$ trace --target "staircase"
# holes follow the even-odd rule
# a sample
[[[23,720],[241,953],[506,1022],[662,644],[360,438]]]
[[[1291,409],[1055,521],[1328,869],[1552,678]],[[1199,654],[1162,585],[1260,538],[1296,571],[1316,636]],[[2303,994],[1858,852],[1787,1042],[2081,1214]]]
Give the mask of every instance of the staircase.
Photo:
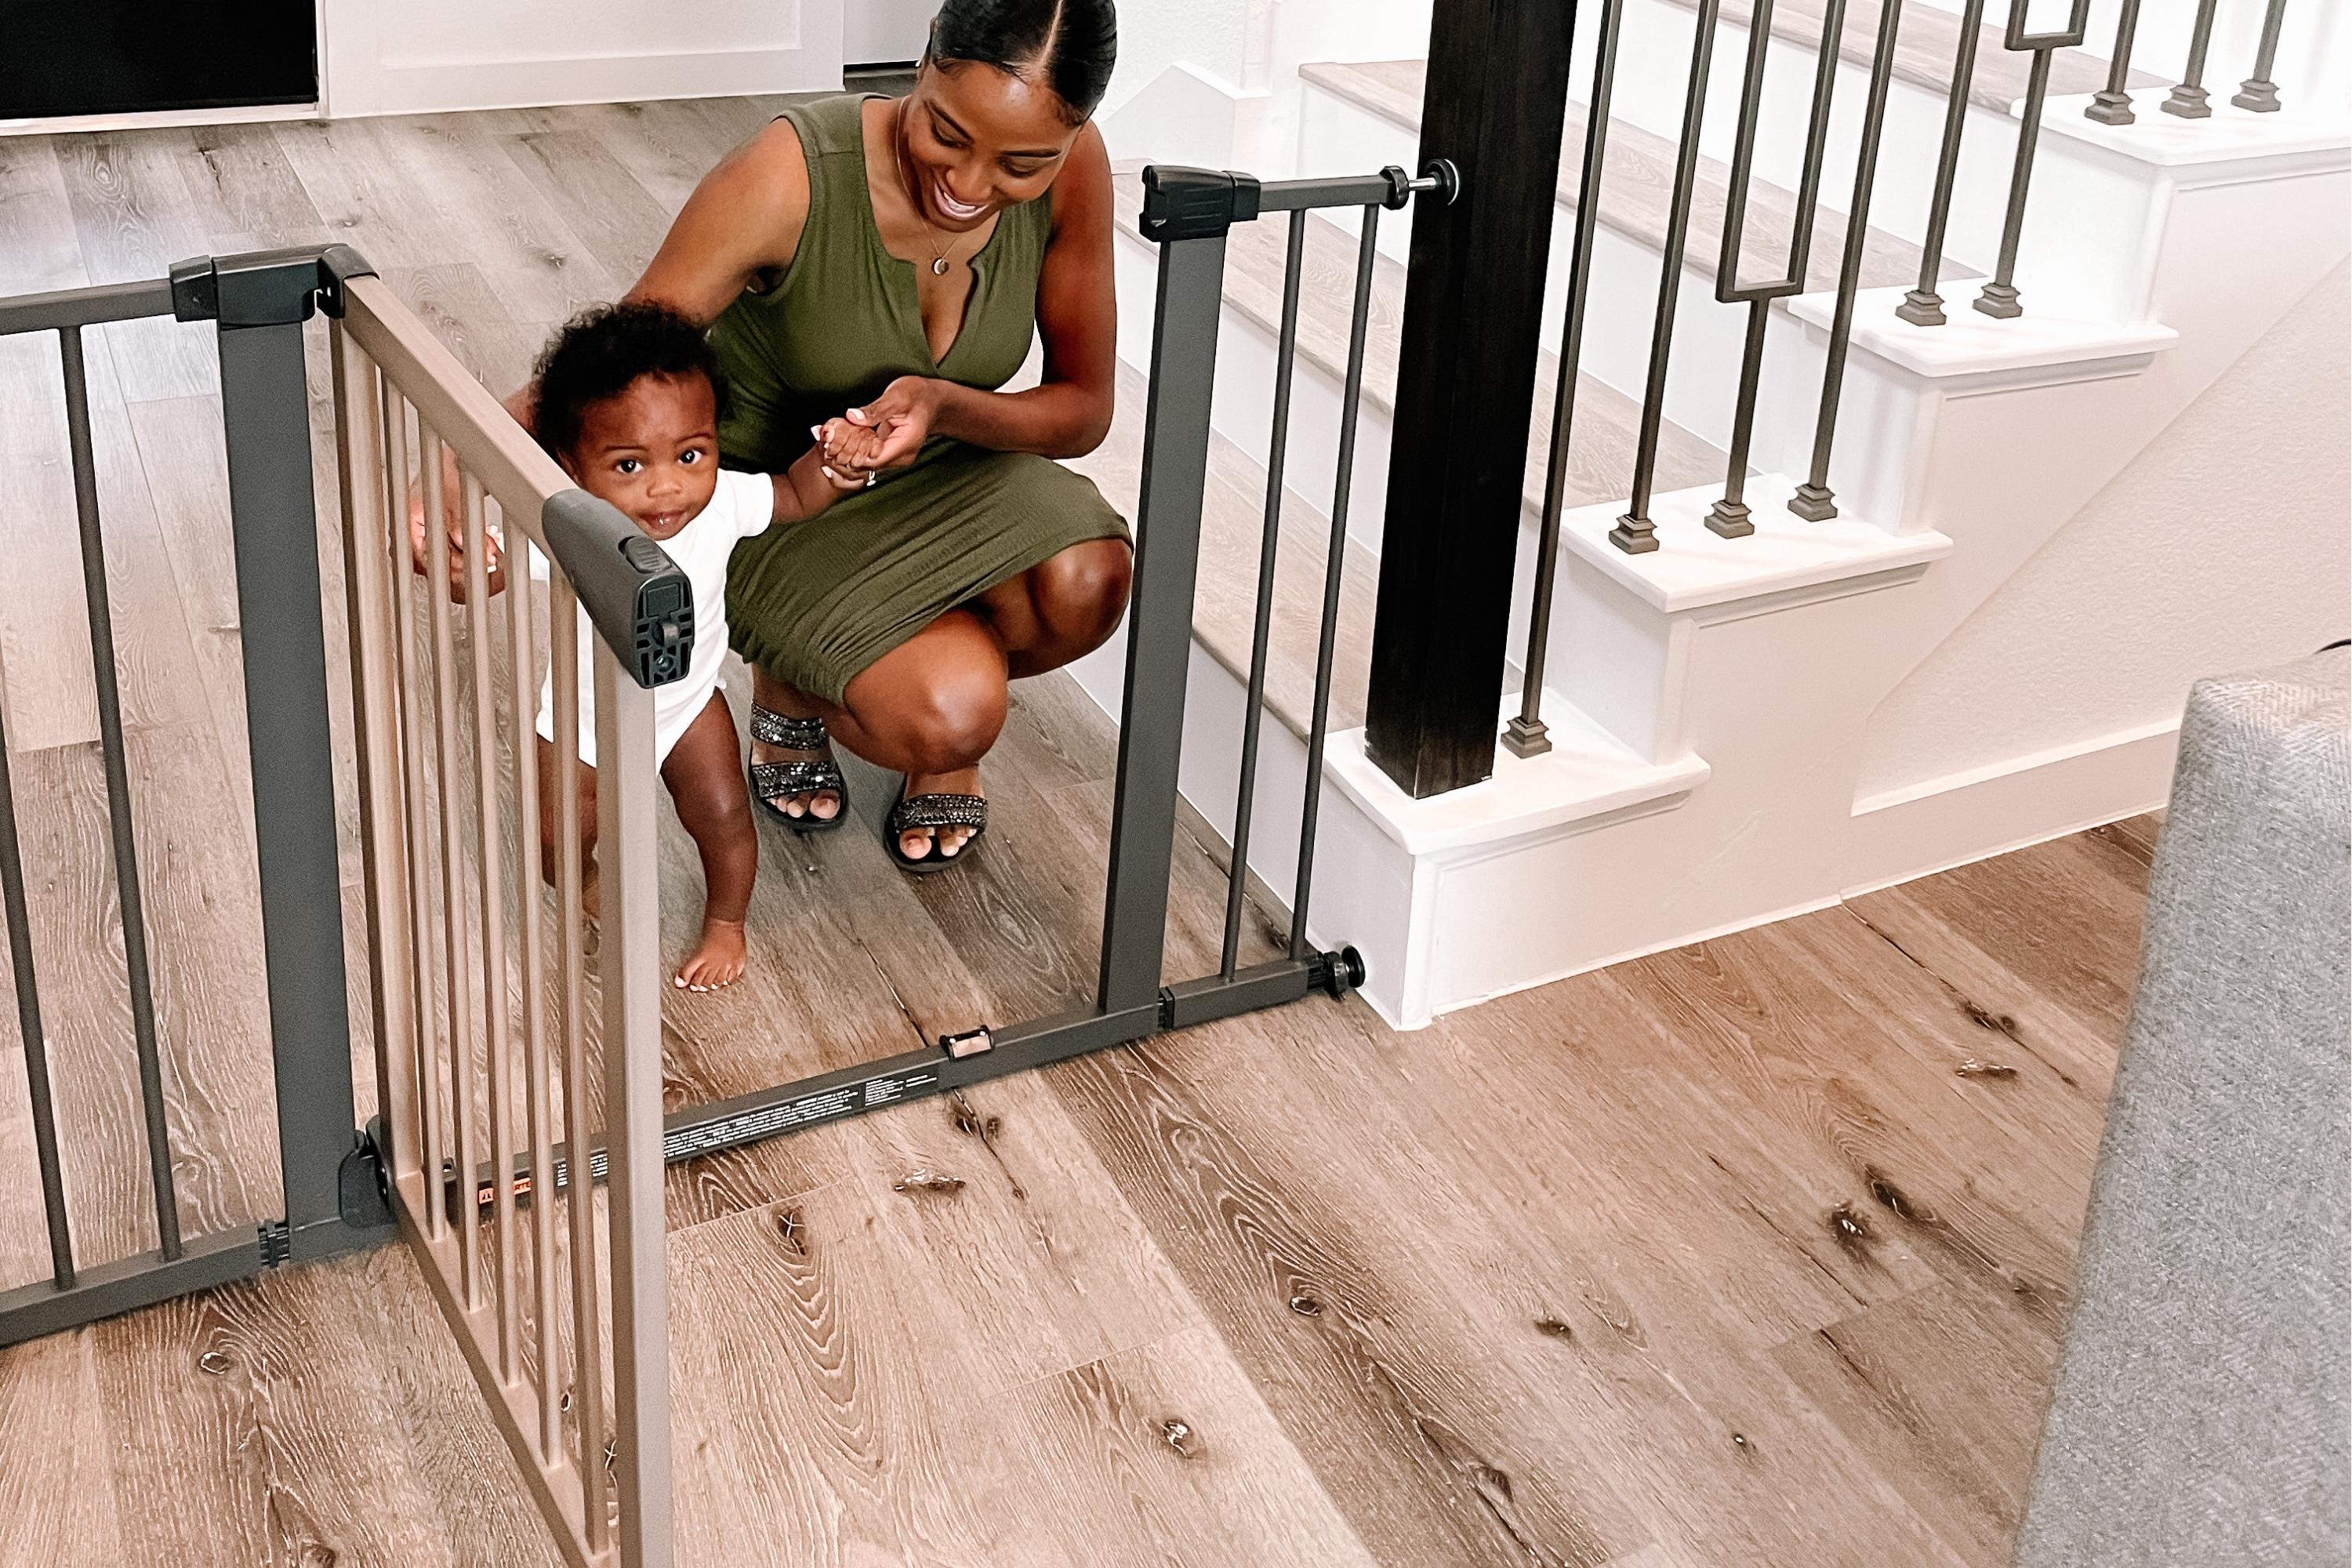
[[[1503,751],[1486,784],[1412,802],[1364,759],[1361,726],[1388,465],[1391,427],[1410,215],[1384,215],[1372,293],[1314,921],[1318,940],[1355,942],[1372,962],[1367,997],[1402,1026],[1509,989],[1754,923],[2160,804],[2188,679],[2342,635],[2343,511],[2275,519],[2261,542],[2220,549],[2211,506],[2246,485],[2224,472],[2140,515],[2135,552],[2128,510],[2167,468],[2168,444],[2245,424],[2250,402],[2279,397],[2285,425],[2342,443],[2343,354],[2294,357],[2343,292],[2349,136],[2310,113],[2172,121],[2147,102],[2134,128],[2090,123],[2077,97],[2049,100],[2019,278],[2027,314],[1998,321],[1967,308],[1997,246],[2025,61],[1984,28],[1940,282],[1949,325],[1911,327],[1892,308],[1920,277],[1927,198],[1960,21],[1921,5],[1906,9],[1838,426],[1834,521],[1801,521],[1785,508],[1810,452],[1853,153],[1852,117],[1879,19],[1872,0],[1851,0],[1840,41],[1840,99],[1805,293],[1773,309],[1748,492],[1758,532],[1726,541],[1699,525],[1725,481],[1745,312],[1713,299],[1748,9],[1727,5],[1678,279],[1678,323],[1652,511],[1662,549],[1631,556],[1607,542],[1624,499],[1660,277],[1692,19],[1680,0],[1628,0],[1601,185],[1543,709],[1555,750],[1526,761]],[[1260,537],[1285,243],[1279,220],[1239,226],[1230,237],[1184,755],[1185,795],[1219,832],[1232,821]],[[1308,220],[1294,396],[1253,867],[1278,901],[1293,864],[1358,236],[1319,216]],[[1417,161],[1421,61],[1307,64],[1297,70],[1297,172],[1340,173]],[[1136,163],[1119,168],[1120,425],[1087,467],[1118,505],[1132,507],[1157,256],[1135,230]],[[1497,721],[1516,709],[1559,363],[1544,350],[1528,449],[1510,689],[1496,692]],[[1796,205],[1793,148],[1759,136],[1742,276],[1777,270]],[[1545,342],[1558,343],[1587,113],[1570,103],[1557,197]],[[1769,48],[1812,68],[1821,7],[1781,0]],[[2052,55],[2053,94],[2104,86],[2106,61],[2066,49]],[[1121,673],[1116,647],[1080,666],[1081,682],[1115,712]],[[2326,484],[2325,461],[2277,476],[2284,495]],[[1582,39],[1572,91],[1590,83]]]

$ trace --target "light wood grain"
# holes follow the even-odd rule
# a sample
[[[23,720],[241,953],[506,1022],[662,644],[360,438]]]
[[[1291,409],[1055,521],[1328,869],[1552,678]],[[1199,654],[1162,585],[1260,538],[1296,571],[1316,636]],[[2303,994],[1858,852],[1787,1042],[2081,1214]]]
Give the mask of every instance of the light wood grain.
[[[1318,999],[673,1169],[668,1177],[681,1562],[1007,1568],[1326,1564],[1992,1568],[2022,1491],[2136,950],[2152,827],[2141,821],[2037,847],[1773,927],[1562,983],[1393,1036],[1360,1004]],[[47,1563],[333,1562],[436,1568],[557,1561],[411,1256],[395,1248],[284,1273],[0,1354],[0,1559]],[[469,371],[510,379],[580,286],[617,287],[641,223],[779,106],[761,99],[433,120],[222,128],[175,165],[130,143],[0,142],[0,264],[78,282],[86,236],[108,267],[189,223],[214,243],[320,225],[362,247]],[[852,762],[853,826],[807,841],[763,823],[747,980],[725,993],[664,997],[666,1097],[696,1103],[1072,1002],[1092,984],[1117,736],[1072,680],[1023,682],[987,773],[997,816],[982,856],[955,876],[910,882],[887,865],[875,837],[897,781]],[[125,688],[184,1221],[198,1229],[268,1214],[275,1189],[240,675],[214,404],[101,364],[92,377],[122,436],[100,437],[110,580],[125,606]],[[87,676],[0,620],[0,670],[83,1256],[144,1247],[145,1184]],[[1203,633],[1229,661],[1254,582],[1262,479],[1221,444],[1205,507]],[[0,1287],[47,1272],[18,1054],[0,1032]],[[1172,978],[1213,967],[1224,885],[1214,844],[1177,839],[1166,964]],[[1295,716],[1322,529],[1293,499],[1281,544],[1274,700]],[[53,552],[23,627],[78,616],[69,504],[9,510],[12,547]],[[661,808],[662,927],[682,941],[701,898],[691,843]],[[1133,384],[1096,472],[1132,493]],[[1350,564],[1341,646],[1358,647],[1370,577]],[[1252,907],[1244,962],[1271,951],[1268,910]],[[2017,1066],[2011,1079],[1956,1077],[1969,1057]],[[1244,251],[1236,288],[1265,281]]]

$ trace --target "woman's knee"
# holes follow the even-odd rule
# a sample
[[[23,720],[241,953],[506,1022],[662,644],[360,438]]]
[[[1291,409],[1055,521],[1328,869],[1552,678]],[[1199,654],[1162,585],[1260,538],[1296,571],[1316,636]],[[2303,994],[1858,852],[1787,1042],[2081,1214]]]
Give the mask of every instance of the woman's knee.
[[[885,742],[909,772],[948,772],[974,764],[993,746],[1005,721],[1008,703],[1006,676],[1000,658],[991,657],[926,660],[917,667],[889,673],[898,679],[877,682],[870,697],[863,691],[852,694],[851,712],[867,734]]]
[[[1057,642],[1085,652],[1101,644],[1117,627],[1128,606],[1132,577],[1132,550],[1122,539],[1102,538],[1066,547],[1032,570],[1031,591],[1042,624]]]

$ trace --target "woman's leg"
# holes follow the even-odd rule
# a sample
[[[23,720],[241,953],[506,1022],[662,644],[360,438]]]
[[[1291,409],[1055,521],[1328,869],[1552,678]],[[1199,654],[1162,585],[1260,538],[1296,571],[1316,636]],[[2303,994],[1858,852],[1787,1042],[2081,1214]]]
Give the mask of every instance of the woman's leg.
[[[1106,538],[1073,545],[983,595],[966,608],[951,611],[851,679],[839,708],[810,696],[762,671],[755,672],[754,700],[776,711],[823,718],[836,740],[869,763],[908,774],[908,794],[981,794],[978,765],[1001,731],[1007,706],[1006,679],[1055,669],[1101,645],[1117,627],[1127,605],[1133,552],[1122,539]],[[901,837],[902,853],[919,859],[933,850],[933,830],[919,828]],[[971,835],[965,828],[948,828],[938,835],[937,851],[949,857],[960,851]],[[784,760],[803,753],[755,746],[757,761]]]
[[[661,772],[681,821],[697,846],[706,882],[704,916],[698,942],[673,976],[675,984],[695,991],[715,990],[740,978],[746,964],[745,921],[757,868],[757,845],[745,778],[738,765],[734,723],[723,698],[716,693],[671,749]]]

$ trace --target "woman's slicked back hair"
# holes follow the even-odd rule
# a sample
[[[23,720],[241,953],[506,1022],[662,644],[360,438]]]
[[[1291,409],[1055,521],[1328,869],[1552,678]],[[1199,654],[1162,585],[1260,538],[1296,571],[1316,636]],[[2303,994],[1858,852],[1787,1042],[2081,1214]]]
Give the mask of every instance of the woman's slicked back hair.
[[[944,0],[933,25],[928,54],[933,63],[976,62],[1048,87],[1064,101],[1074,122],[1085,121],[1099,104],[1108,86],[1117,54],[1117,24],[1113,0]]]

